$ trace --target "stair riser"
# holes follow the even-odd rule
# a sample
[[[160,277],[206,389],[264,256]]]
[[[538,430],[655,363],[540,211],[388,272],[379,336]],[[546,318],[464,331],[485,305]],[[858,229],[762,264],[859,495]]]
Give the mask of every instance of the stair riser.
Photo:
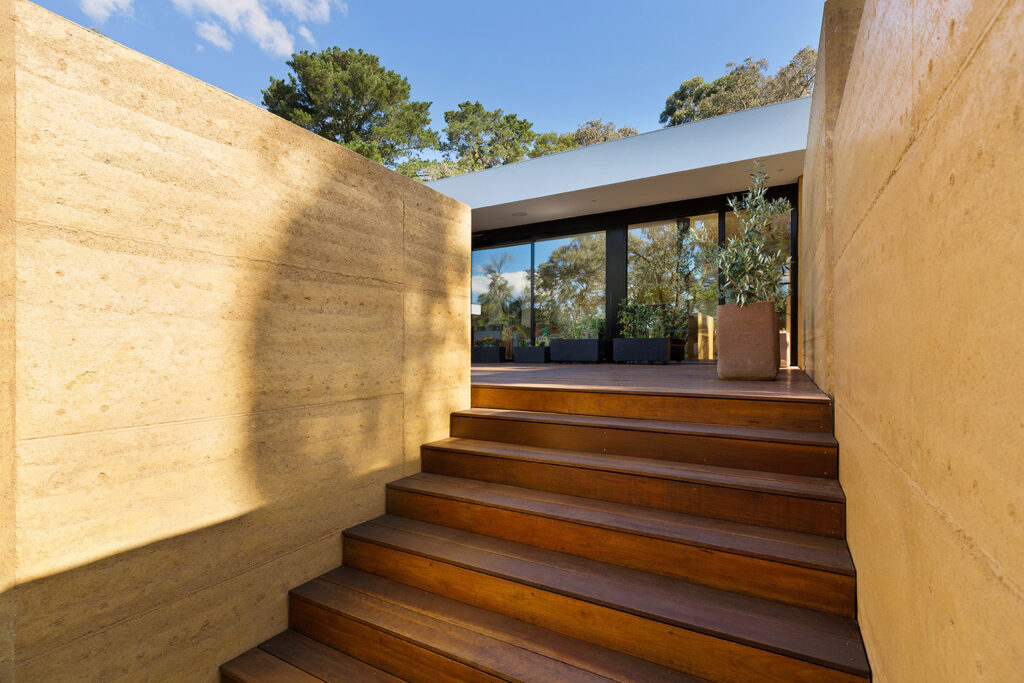
[[[845,506],[839,503],[635,475],[527,461],[491,457],[424,447],[422,451],[422,471],[632,505],[637,505],[708,517],[842,538],[845,532]]]
[[[457,683],[463,682],[496,683],[502,680],[350,618],[322,608],[292,595],[289,599],[289,628],[405,680],[411,681]]]
[[[472,407],[646,419],[671,420],[709,424],[751,426],[831,433],[833,427],[832,407],[827,403],[665,395],[505,387],[472,386]]]
[[[827,681],[860,681],[864,679],[818,665],[710,635],[692,631],[550,591],[346,536],[343,544],[346,565],[429,591],[670,667],[719,681],[783,681],[804,680]]]
[[[451,419],[451,437],[497,441],[519,445],[587,451],[789,474],[833,478],[837,478],[838,466],[837,449],[775,442],[711,437],[625,429],[537,422],[524,420],[453,415]]]
[[[714,587],[851,617],[855,615],[855,579],[851,576],[629,533],[522,512],[390,488],[387,493],[387,513],[575,555],[694,582]]]

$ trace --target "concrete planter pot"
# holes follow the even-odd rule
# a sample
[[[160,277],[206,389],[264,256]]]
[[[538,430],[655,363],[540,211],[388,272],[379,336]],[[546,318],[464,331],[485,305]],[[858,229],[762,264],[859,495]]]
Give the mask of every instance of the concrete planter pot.
[[[551,344],[551,362],[598,362],[603,359],[603,345],[599,339],[552,339]]]
[[[613,356],[615,362],[632,362],[667,363],[670,358],[670,340],[666,337],[661,338],[613,338]]]
[[[490,347],[482,346],[473,346],[471,349],[471,363],[497,363],[504,362],[505,358],[505,348],[501,346],[494,346]]]
[[[514,348],[514,361],[517,363],[545,363],[549,362],[550,354],[550,348],[547,346],[519,346]]]
[[[718,349],[717,368],[719,378],[725,380],[772,380],[776,378],[780,363],[779,333],[777,316],[773,304],[766,302],[756,302],[741,307],[737,305],[719,305],[717,318],[718,334]]]

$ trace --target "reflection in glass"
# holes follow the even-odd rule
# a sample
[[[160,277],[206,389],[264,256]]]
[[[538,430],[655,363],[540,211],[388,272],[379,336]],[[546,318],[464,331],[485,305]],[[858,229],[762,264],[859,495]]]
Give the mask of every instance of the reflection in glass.
[[[505,346],[509,358],[513,345],[520,339],[529,337],[529,316],[531,249],[529,244],[472,251],[472,294],[471,321],[473,344]]]
[[[535,280],[534,324],[538,342],[545,342],[553,338],[566,338],[581,339],[602,337],[604,329],[606,252],[604,231],[554,239],[535,241]]]
[[[717,213],[629,225],[628,240],[627,292],[630,302],[656,306],[660,309],[668,336],[675,341],[676,357],[688,360],[714,360],[714,319],[717,302],[717,270],[711,262],[703,246],[707,240],[717,242],[718,226]]]

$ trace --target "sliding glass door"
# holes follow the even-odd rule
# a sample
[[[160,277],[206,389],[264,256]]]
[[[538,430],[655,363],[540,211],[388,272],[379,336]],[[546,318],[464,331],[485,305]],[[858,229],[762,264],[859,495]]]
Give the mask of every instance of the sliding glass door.
[[[711,213],[629,225],[628,229],[627,290],[629,303],[655,307],[664,323],[665,333],[673,342],[673,355],[678,360],[714,360],[714,325],[718,295],[717,270],[709,258],[707,246],[718,242],[718,213]]]
[[[521,244],[473,251],[471,267],[471,323],[473,343],[510,348],[520,340],[530,336],[531,266],[531,244]]]
[[[534,243],[534,326],[536,338],[544,341],[556,338],[603,338],[605,323],[605,291],[606,269],[605,232],[594,232],[547,240],[539,240]]]

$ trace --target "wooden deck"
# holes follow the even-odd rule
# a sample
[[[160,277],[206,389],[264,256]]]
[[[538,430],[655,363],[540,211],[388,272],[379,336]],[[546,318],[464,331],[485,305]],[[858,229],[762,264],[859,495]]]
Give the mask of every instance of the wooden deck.
[[[472,382],[474,386],[531,388],[585,391],[612,391],[618,393],[627,393],[828,403],[829,399],[802,370],[796,368],[781,370],[777,379],[770,382],[740,382],[719,380],[715,364],[626,365],[604,364],[589,365],[500,363],[502,364],[473,364],[472,369]]]

